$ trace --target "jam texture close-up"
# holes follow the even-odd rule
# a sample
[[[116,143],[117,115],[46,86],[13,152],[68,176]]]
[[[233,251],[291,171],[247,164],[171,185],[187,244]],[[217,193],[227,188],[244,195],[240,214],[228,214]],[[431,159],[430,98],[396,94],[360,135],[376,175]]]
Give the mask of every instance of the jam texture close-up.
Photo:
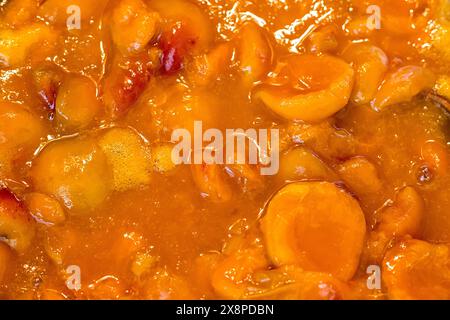
[[[450,299],[450,2],[446,0],[0,0],[0,300],[399,300]]]

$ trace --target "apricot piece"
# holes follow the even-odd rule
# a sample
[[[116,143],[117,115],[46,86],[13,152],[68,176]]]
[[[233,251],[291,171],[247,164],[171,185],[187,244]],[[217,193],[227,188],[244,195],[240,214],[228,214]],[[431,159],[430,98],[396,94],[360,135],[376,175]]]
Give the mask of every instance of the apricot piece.
[[[108,166],[107,159],[103,152],[95,143],[93,139],[76,137],[78,138],[66,138],[49,143],[39,154],[33,162],[31,173],[33,184],[37,191],[53,196],[63,204],[68,209],[73,213],[81,214],[82,213],[86,214],[95,208],[104,201],[110,191],[111,172]]]
[[[366,38],[371,35],[371,33],[377,29],[373,29],[368,26],[368,17],[366,16],[359,16],[352,19],[345,25],[345,29],[344,30],[347,36],[353,39],[359,39]]]
[[[122,191],[135,188],[141,185],[145,185],[149,183],[151,176],[152,166],[150,158],[150,149],[144,140],[135,132],[131,129],[127,128],[112,128],[105,133],[99,140],[100,147],[106,156],[108,163],[111,167],[113,172],[113,189],[117,191]]]
[[[419,237],[422,229],[422,224],[424,213],[424,201],[414,188],[410,187],[406,187],[399,191],[393,204],[382,208],[379,213],[378,222],[373,231],[369,234],[363,256],[363,260],[368,263],[380,263],[386,252],[396,239],[407,236],[414,237]]]
[[[117,118],[127,113],[132,105],[136,102],[145,89],[151,77],[151,60],[152,56],[146,50],[140,53],[126,58],[117,58],[113,61],[112,66],[103,83],[103,100],[108,110],[113,118]]]
[[[166,20],[169,27],[177,24],[181,26],[189,36],[188,38],[192,39],[193,51],[194,54],[204,50],[208,48],[213,39],[213,35],[212,30],[214,30],[208,17],[200,7],[191,1],[183,0],[172,0],[170,5],[168,5],[166,0],[150,0],[149,6],[160,14],[162,18]]]
[[[262,79],[267,73],[272,63],[273,55],[273,50],[264,29],[260,27],[255,23],[251,22],[246,22],[239,31],[238,36],[239,45],[237,51],[237,58],[239,62],[239,66],[245,83],[250,84]]]
[[[0,140],[0,175],[8,175],[11,171],[12,162],[24,154],[31,154],[38,145],[44,134],[44,128],[41,120],[26,107],[27,106],[9,103],[0,103],[0,136],[2,137]]]
[[[254,97],[261,100],[266,106],[279,115],[290,120],[300,120],[308,122],[318,122],[332,115],[344,107],[347,103],[352,92],[354,71],[351,66],[342,60],[334,57],[325,55],[321,56],[305,55],[292,55],[287,58],[279,74],[276,76],[275,81],[282,81],[281,83],[273,85],[264,85],[257,89]]]
[[[431,89],[435,82],[435,77],[433,73],[426,68],[410,65],[399,68],[395,71],[388,74],[375,96],[371,106],[377,110],[381,110],[386,107],[399,103],[410,101],[414,96],[427,89]]]
[[[233,49],[227,41],[226,43],[222,43],[216,46],[208,52],[194,57],[192,62],[188,65],[187,69],[189,80],[198,85],[202,85],[203,86],[207,85],[212,81],[218,78],[226,69],[231,62],[232,55],[233,53]]]
[[[35,232],[35,226],[34,221],[24,206],[12,193],[5,189],[0,190],[0,241],[2,240],[8,244],[12,248],[16,250],[17,252],[22,253],[31,245]]]
[[[33,24],[14,30],[5,29],[0,31],[0,67],[14,67],[23,64],[31,52],[33,48],[40,47],[50,47],[56,38],[56,32],[49,27],[43,24]]]
[[[211,282],[215,292],[221,297],[228,299],[243,299],[246,293],[248,281],[256,270],[267,268],[268,262],[261,247],[256,247],[237,251],[228,256],[220,262],[217,265],[213,272]]]
[[[46,224],[57,224],[61,223],[65,221],[65,214],[63,209],[59,202],[55,199],[42,193],[34,192],[25,195],[24,200],[31,215],[37,220]]]
[[[131,53],[143,50],[148,43],[154,38],[157,31],[157,27],[160,18],[159,14],[149,9],[145,2],[141,0],[124,0],[119,2],[112,12],[111,32],[114,44],[124,53]]]
[[[178,71],[184,67],[184,60],[186,56],[200,54],[208,49],[213,39],[213,33],[210,31],[214,30],[208,18],[200,8],[195,3],[184,0],[173,0],[169,6],[165,0],[154,0],[149,3],[151,8],[158,12],[165,21],[162,27],[162,33],[159,39],[159,46],[162,50],[161,61],[161,72],[168,74],[172,74]]]
[[[55,120],[60,129],[65,132],[71,132],[80,130],[85,128],[91,124],[97,114],[101,111],[102,107],[101,103],[97,98],[97,92],[95,84],[87,78],[78,76],[71,76],[64,81],[59,89],[56,101],[56,113]]]
[[[349,187],[355,192],[360,195],[371,194],[379,192],[382,188],[383,184],[378,175],[377,168],[367,159],[363,157],[357,157],[350,159],[339,165],[337,169],[340,176]]]
[[[450,299],[450,249],[448,245],[442,244],[431,244],[427,242],[418,240],[407,240],[399,243],[393,248],[388,251],[383,262],[383,282],[387,289],[388,295],[390,299],[412,299],[416,300],[427,299],[442,299],[446,300]]]
[[[421,12],[424,11],[426,6],[428,5],[426,1],[420,0],[392,0],[388,1],[380,1],[380,15],[382,28],[386,30],[389,33],[400,36],[405,36],[413,34],[425,27],[424,25],[421,25]]]
[[[328,182],[299,182],[284,186],[271,200],[261,221],[261,229],[263,233],[268,254],[273,263],[278,266],[290,264],[295,264],[308,271],[326,272],[342,280],[348,280],[352,278],[358,266],[360,257],[363,247],[366,228],[364,215],[357,201],[333,184]]]
[[[26,106],[22,105],[2,102],[4,103],[0,103],[0,129],[2,138],[0,142],[2,146],[7,146],[13,148],[21,148],[33,146],[39,143],[39,141],[44,131],[43,125],[39,118],[30,111]]]
[[[338,42],[336,38],[336,30],[332,27],[324,28],[320,30],[314,32],[309,36],[308,41],[308,50],[312,53],[318,54],[321,53],[330,53],[334,51],[338,48]]]
[[[290,149],[281,155],[280,162],[280,169],[276,178],[285,181],[290,181],[306,179],[311,180],[323,180],[334,179],[336,175],[320,158],[307,148],[303,147],[297,147]]]
[[[192,165],[191,169],[193,180],[200,192],[202,197],[209,199],[214,202],[225,202],[231,200],[233,193],[231,188],[226,179],[225,174],[220,166],[215,164],[210,165],[204,164],[199,165]]]
[[[370,102],[374,97],[379,86],[380,85],[387,70],[388,64],[388,58],[384,52],[380,48],[364,43],[355,43],[346,48],[342,54],[342,58],[352,65],[355,71],[355,82],[351,99],[355,104],[364,104]]]
[[[390,236],[399,236],[410,235],[414,237],[419,236],[421,228],[425,207],[423,199],[413,187],[405,187],[399,191],[393,205],[387,207],[381,212],[379,224],[376,230]]]

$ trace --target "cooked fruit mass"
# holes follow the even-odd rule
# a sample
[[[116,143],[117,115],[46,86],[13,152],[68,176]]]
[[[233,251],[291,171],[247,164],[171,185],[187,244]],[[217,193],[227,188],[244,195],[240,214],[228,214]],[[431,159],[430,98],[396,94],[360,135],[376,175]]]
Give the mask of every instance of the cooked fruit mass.
[[[450,3],[443,0],[63,0],[0,0],[0,299],[450,299]],[[188,141],[187,150],[178,144]]]

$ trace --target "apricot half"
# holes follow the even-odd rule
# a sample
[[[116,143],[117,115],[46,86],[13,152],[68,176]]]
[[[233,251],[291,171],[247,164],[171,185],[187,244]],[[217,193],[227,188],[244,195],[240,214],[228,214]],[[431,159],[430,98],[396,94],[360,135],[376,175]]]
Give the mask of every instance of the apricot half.
[[[364,215],[357,201],[344,191],[331,183],[325,182],[300,182],[287,185],[274,196],[267,207],[267,211],[261,222],[261,228],[264,236],[268,254],[273,263],[277,266],[295,264],[308,271],[315,271],[329,273],[341,280],[348,280],[352,278],[357,268],[363,247],[366,229]]]
[[[275,75],[273,80],[257,89],[254,97],[261,100],[266,106],[279,115],[290,120],[300,120],[308,122],[318,122],[332,115],[344,107],[348,102],[352,91],[354,71],[352,67],[343,60],[327,55],[320,56],[308,55],[293,55],[288,57],[281,67],[279,73]]]

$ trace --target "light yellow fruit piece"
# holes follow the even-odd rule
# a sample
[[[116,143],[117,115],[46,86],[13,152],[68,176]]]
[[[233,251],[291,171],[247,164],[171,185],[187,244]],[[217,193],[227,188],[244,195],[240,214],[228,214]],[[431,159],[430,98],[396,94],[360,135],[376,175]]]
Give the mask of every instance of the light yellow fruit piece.
[[[40,24],[34,24],[15,30],[4,29],[6,30],[0,30],[0,66],[7,67],[17,66],[18,65],[23,64],[34,46],[42,46],[44,42],[49,42],[54,40],[57,34],[48,26]]]
[[[345,107],[349,100],[352,91],[354,72],[351,66],[342,60],[331,56],[295,55],[289,57],[286,62],[286,65],[281,72],[281,78],[287,77],[290,83],[283,86],[268,86],[264,85],[256,91],[255,98],[260,99],[268,107],[276,113],[285,118],[291,120],[302,120],[308,122],[317,122],[329,117],[341,109]]]
[[[84,214],[91,212],[106,199],[110,191],[111,172],[108,166],[105,155],[92,138],[76,138],[68,138],[51,142],[42,150],[34,161],[32,167],[31,174],[33,185],[37,191],[53,196],[61,202],[67,208],[71,210],[71,213]]]
[[[127,128],[111,128],[99,140],[99,144],[106,156],[113,172],[113,189],[117,191],[123,191],[135,188],[141,185],[145,185],[150,183],[152,166],[150,150],[143,139],[135,132],[131,129]]]
[[[112,14],[112,38],[117,47],[124,52],[137,52],[143,49],[155,35],[159,21],[159,14],[149,9],[145,2],[141,0],[124,0],[119,2],[118,6],[114,10]]]
[[[57,123],[64,132],[68,132],[85,128],[91,124],[95,117],[101,110],[102,106],[97,98],[95,85],[89,78],[73,76],[64,81],[58,92],[56,103],[56,115],[55,119]]]
[[[26,107],[27,106],[9,103],[0,103],[0,176],[6,176],[11,174],[11,170],[13,170],[13,162],[25,152],[31,154],[39,144],[40,140],[44,134],[44,128],[41,120]]]
[[[280,169],[277,178],[287,181],[310,179],[311,180],[316,179],[325,180],[332,179],[336,176],[328,166],[316,155],[305,147],[298,147],[291,149],[281,155],[280,162]]]
[[[268,255],[276,266],[294,264],[308,271],[315,271],[329,273],[341,280],[345,281],[352,278],[358,266],[364,242],[366,228],[364,215],[357,201],[344,191],[331,183],[325,182],[300,182],[286,185],[274,196],[267,207],[267,211],[261,222],[261,227],[264,237]]]

